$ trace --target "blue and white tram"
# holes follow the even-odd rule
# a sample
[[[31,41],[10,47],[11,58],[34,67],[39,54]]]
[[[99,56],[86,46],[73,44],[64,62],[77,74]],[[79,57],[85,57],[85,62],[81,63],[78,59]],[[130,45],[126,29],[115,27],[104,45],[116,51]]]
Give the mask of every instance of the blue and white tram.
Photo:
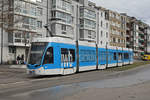
[[[33,75],[64,75],[71,74],[82,71],[92,70],[101,69],[105,69],[108,67],[123,66],[121,65],[132,64],[133,62],[133,53],[131,49],[122,48],[112,47],[103,48],[99,46],[97,46],[93,43],[83,42],[84,41],[78,43],[79,45],[74,41],[67,39],[55,37],[51,38],[48,38],[34,39],[32,43],[29,57],[27,66],[27,70],[28,74]]]

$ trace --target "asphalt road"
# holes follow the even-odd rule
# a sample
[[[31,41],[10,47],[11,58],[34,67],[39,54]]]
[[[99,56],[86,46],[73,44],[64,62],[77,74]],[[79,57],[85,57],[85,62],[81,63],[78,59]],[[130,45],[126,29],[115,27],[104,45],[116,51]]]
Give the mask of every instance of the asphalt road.
[[[92,91],[92,95],[93,94],[99,93],[103,93],[103,92],[99,90],[106,89],[111,89],[124,88],[139,84],[142,84],[150,81],[150,65],[145,65],[147,66],[144,66],[133,69],[126,71],[120,72],[103,70],[80,73],[72,75],[64,76],[54,76],[34,77],[30,77],[25,73],[25,69],[12,69],[5,67],[1,68],[0,71],[0,100],[21,100],[19,99],[26,100],[42,100],[40,99],[47,100],[61,100],[65,99],[69,100],[88,100],[92,96],[90,92]],[[99,98],[95,96],[95,97],[92,98],[96,100]],[[124,89],[123,89],[119,92],[121,93]],[[86,95],[82,93],[84,93],[85,91]],[[90,96],[89,98],[84,98],[87,97]],[[93,91],[94,90],[92,89],[96,90],[98,91]],[[104,98],[101,100],[105,100]],[[127,98],[124,99],[128,100]],[[107,100],[109,100],[110,99],[106,99]],[[96,94],[99,95],[101,94]],[[107,93],[106,96],[108,95]]]

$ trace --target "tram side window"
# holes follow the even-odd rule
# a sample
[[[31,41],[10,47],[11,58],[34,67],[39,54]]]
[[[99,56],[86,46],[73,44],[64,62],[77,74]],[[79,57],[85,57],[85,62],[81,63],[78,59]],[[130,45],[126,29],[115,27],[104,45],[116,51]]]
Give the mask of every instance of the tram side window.
[[[75,62],[75,50],[73,49],[69,49],[69,52],[70,62]]]
[[[100,54],[100,62],[104,62],[108,59],[106,59],[107,55],[105,51],[101,51]]]
[[[122,53],[119,53],[119,60],[122,60]]]
[[[124,59],[129,59],[129,54],[127,53],[124,54]]]
[[[93,50],[89,50],[81,49],[80,52],[80,62],[95,62],[96,60],[96,52]]]
[[[75,50],[73,49],[68,49],[70,50],[63,48],[61,50],[61,62],[74,62],[75,60]]]
[[[62,48],[61,49],[61,62],[68,62],[68,49]]]
[[[114,60],[117,60],[117,55],[118,54],[114,53]]]
[[[44,60],[44,64],[50,64],[54,63],[53,48],[51,47],[49,48],[48,48],[45,54]]]

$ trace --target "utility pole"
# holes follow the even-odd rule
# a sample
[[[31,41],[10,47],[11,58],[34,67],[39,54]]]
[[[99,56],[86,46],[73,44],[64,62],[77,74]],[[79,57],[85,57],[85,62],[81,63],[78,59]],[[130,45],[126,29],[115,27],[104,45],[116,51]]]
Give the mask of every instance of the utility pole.
[[[76,40],[75,38],[76,42],[76,52],[77,62],[76,60],[77,66],[76,71],[78,74],[79,70],[79,64],[80,66],[79,61],[79,28],[78,30],[79,27],[78,16],[79,18],[78,11],[79,13],[78,9],[79,11],[79,6],[77,5],[76,18],[77,21],[76,26]]]
[[[46,19],[47,22],[46,22],[48,26],[49,19],[48,21],[49,17],[48,19],[49,15],[49,0],[47,0],[47,19],[46,17],[47,21]],[[49,31],[47,29],[46,36],[47,38],[48,36]]]
[[[108,41],[106,44],[106,70],[108,67],[108,61],[109,63],[108,59],[109,61],[108,56]]]
[[[28,57],[27,52],[27,34],[28,33],[24,32],[24,36],[25,48],[25,63],[27,60],[27,55]]]
[[[4,0],[2,0],[2,4],[1,8],[2,6],[1,10],[2,8],[1,13],[1,64],[3,64],[3,26],[4,18],[3,20],[4,14],[3,10],[4,12]]]

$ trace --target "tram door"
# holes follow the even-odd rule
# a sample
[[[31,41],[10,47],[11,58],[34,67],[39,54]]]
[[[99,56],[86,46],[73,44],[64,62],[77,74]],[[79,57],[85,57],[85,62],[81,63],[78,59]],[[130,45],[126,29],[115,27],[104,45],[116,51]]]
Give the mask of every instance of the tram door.
[[[69,69],[73,68],[75,60],[75,50],[71,49],[61,48],[61,66],[65,69]]]

